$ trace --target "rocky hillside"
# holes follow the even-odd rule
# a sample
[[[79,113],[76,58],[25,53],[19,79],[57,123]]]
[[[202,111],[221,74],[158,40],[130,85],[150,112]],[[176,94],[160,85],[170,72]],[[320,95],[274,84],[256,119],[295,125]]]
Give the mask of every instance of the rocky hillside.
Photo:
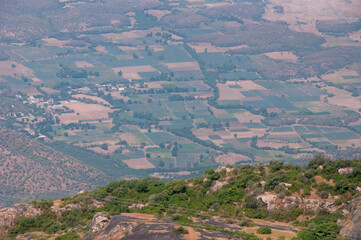
[[[54,201],[45,200],[28,204],[18,204],[12,207],[0,210],[0,222],[2,237],[6,239],[16,238],[21,239],[47,238],[59,240],[64,239],[269,239],[343,239],[360,239],[361,211],[361,161],[331,161],[321,156],[317,156],[304,168],[272,162],[268,165],[235,167],[223,166],[215,170],[207,170],[203,176],[187,180],[172,181],[168,183],[152,178],[119,181],[111,183],[94,191],[84,192],[76,196]]]
[[[40,199],[46,196],[50,196],[57,198],[75,193],[81,190],[94,188],[97,185],[105,184],[108,179],[104,174],[68,156],[53,150],[35,139],[30,138],[24,134],[10,129],[0,127],[0,207],[13,202],[24,201],[29,201],[35,199]]]

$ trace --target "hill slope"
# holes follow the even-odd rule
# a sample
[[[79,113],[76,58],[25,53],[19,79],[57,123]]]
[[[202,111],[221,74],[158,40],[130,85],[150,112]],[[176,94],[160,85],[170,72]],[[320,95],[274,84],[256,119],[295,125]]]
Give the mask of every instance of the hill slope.
[[[55,201],[43,201],[20,205],[0,211],[0,226],[10,225],[10,228],[3,228],[4,236],[26,238],[35,234],[52,237],[58,240],[65,239],[208,239],[216,238],[223,239],[264,239],[269,236],[275,239],[331,239],[342,239],[339,233],[352,239],[358,239],[359,230],[354,227],[360,225],[358,211],[360,207],[361,161],[331,161],[319,156],[312,160],[308,166],[303,168],[283,164],[279,162],[273,162],[265,166],[220,167],[216,170],[209,170],[201,177],[186,180],[172,181],[168,183],[152,178],[117,181],[93,191]],[[20,210],[24,213],[21,217]]]
[[[8,205],[14,201],[27,201],[47,197],[51,197],[55,198],[71,194],[84,189],[90,189],[97,185],[105,184],[108,178],[102,173],[68,156],[58,152],[46,146],[37,140],[31,139],[24,134],[15,131],[0,127],[0,163],[1,167],[0,176],[0,206]]]

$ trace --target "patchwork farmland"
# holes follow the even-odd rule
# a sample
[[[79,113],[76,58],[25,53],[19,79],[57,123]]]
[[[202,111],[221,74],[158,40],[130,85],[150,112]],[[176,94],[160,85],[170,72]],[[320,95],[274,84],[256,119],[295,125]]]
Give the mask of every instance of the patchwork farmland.
[[[223,164],[251,164],[276,160],[302,165],[315,155],[328,152],[331,158],[361,158],[361,99],[360,42],[355,40],[356,30],[340,36],[326,32],[310,18],[303,24],[296,21],[299,17],[296,12],[289,13],[292,18],[285,18],[278,8],[288,11],[298,4],[293,1],[271,1],[267,3],[260,1],[161,1],[151,0],[122,6],[100,3],[73,1],[62,5],[66,13],[54,28],[61,29],[55,33],[39,33],[38,38],[24,40],[20,38],[0,45],[0,86],[10,88],[17,100],[34,110],[30,113],[22,110],[4,117],[8,125],[26,132],[35,138],[41,138],[48,145],[116,178],[129,178],[148,175],[176,178],[184,175],[195,176],[207,168]],[[87,22],[83,28],[74,30],[69,17],[97,3],[109,11],[109,19],[99,19],[100,23]],[[354,11],[349,11],[348,20],[356,18]],[[121,17],[113,15],[113,11],[122,12]],[[0,32],[1,39],[7,40]],[[335,11],[334,5],[329,11]]]

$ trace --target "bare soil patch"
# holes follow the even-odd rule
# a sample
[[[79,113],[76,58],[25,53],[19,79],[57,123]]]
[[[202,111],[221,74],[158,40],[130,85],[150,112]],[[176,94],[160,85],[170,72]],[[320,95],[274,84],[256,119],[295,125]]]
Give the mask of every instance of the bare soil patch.
[[[317,184],[324,183],[325,183],[331,186],[335,186],[335,184],[332,179],[328,180],[324,179],[323,177],[318,175],[319,176],[316,176],[314,177],[316,181]]]
[[[150,214],[134,213],[123,213],[120,215],[126,216],[138,218],[143,219],[149,220],[153,220],[157,218],[155,216]]]

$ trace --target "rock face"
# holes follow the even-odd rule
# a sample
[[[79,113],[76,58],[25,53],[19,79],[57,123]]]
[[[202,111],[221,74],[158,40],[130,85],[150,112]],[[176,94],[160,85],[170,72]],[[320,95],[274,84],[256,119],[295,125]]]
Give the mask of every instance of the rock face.
[[[341,229],[340,233],[343,237],[348,238],[354,240],[361,240],[361,198],[357,198],[352,201],[352,202],[350,206],[350,216],[347,221],[343,228]]]
[[[334,201],[326,200],[321,200],[313,198],[303,198],[299,197],[287,196],[282,198],[275,194],[267,192],[266,192],[256,197],[258,198],[256,199],[261,199],[267,206],[267,210],[270,211],[282,209],[289,209],[294,207],[298,207],[310,210],[315,211],[319,210],[320,208],[324,208],[331,212],[335,212],[337,211],[337,207],[335,206]]]
[[[13,226],[14,222],[16,218],[21,216],[26,217],[33,217],[37,216],[41,214],[41,210],[38,209],[33,207],[33,205],[24,203],[18,203],[20,204],[16,204],[13,206],[8,208],[0,209],[0,227],[5,226]]]
[[[92,222],[89,228],[90,230],[90,232],[95,233],[99,231],[105,227],[109,224],[109,220],[107,216],[106,218],[106,213],[102,212],[98,212],[100,213],[96,213],[93,217]]]
[[[109,220],[104,214],[106,213],[97,213],[93,218],[93,220],[90,226],[90,231],[86,234],[85,239],[104,240],[116,240],[120,239],[135,240],[139,239],[156,240],[161,239],[168,240],[185,239],[181,236],[176,235],[173,231],[174,226],[170,223],[164,223],[158,218],[154,216],[145,214],[139,214],[135,213],[115,215]]]
[[[342,175],[347,175],[352,173],[353,172],[353,168],[340,168],[339,170],[338,168],[338,173]]]
[[[217,191],[223,187],[224,185],[228,184],[228,181],[223,181],[217,180],[213,186],[211,187],[210,191]]]

